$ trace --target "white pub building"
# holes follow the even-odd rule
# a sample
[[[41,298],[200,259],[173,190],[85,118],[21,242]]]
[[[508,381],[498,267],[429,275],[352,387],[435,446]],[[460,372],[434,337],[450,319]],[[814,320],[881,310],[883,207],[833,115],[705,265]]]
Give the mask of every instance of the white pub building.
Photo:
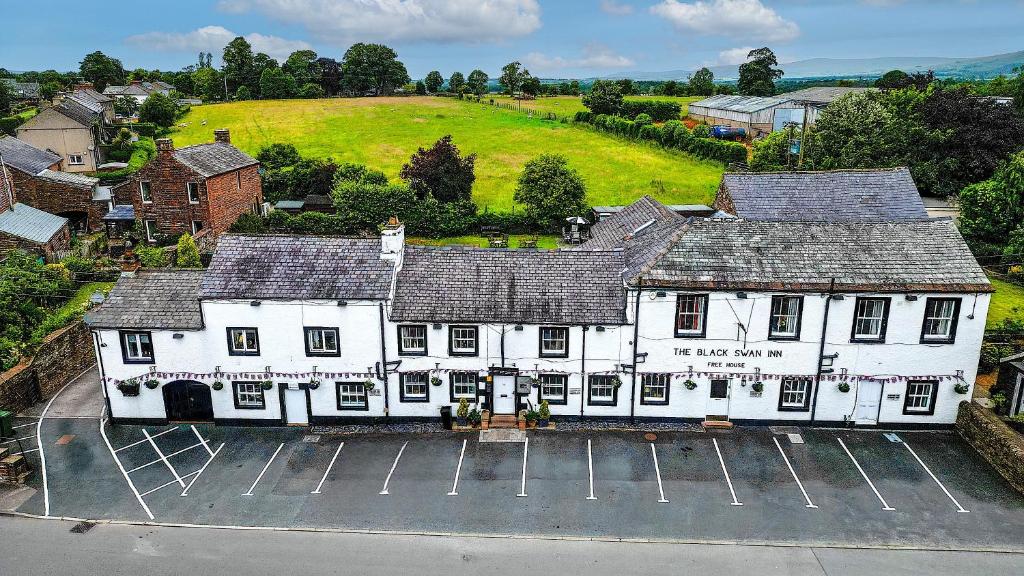
[[[686,218],[646,197],[592,227],[592,238],[576,249],[548,251],[405,245],[403,225],[392,221],[378,238],[332,238],[305,236],[222,236],[208,270],[145,270],[122,276],[105,303],[88,315],[112,420],[136,423],[207,420],[222,424],[314,424],[438,418],[441,407],[457,405],[462,398],[495,414],[513,414],[547,399],[554,419],[602,418],[913,427],[948,426],[954,422],[959,402],[971,398],[992,287],[950,219],[929,219],[906,170],[725,175],[716,202],[716,218]]]

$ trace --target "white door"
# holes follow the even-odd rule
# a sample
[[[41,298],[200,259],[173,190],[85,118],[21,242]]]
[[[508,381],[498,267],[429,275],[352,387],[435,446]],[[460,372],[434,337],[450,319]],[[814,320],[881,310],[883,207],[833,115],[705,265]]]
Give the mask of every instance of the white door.
[[[494,376],[493,381],[493,414],[515,414],[515,376]]]
[[[308,425],[309,421],[305,390],[294,388],[295,384],[292,384],[284,393],[286,416],[288,425]]]
[[[854,418],[856,424],[872,425],[877,424],[879,414],[882,391],[882,383],[877,381],[869,380],[859,382],[857,389],[857,393],[856,406]]]
[[[709,398],[707,405],[706,414],[708,420],[729,420],[729,410],[731,383],[726,379],[715,379],[710,382]]]

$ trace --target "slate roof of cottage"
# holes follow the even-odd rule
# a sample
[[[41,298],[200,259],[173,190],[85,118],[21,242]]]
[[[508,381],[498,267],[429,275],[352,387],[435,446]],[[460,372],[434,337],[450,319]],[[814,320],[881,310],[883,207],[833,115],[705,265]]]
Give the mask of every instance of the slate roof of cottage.
[[[86,127],[92,126],[99,120],[100,116],[99,112],[91,109],[85,105],[74,99],[67,98],[59,104],[53,107],[53,110]]]
[[[94,113],[102,113],[103,109],[102,103],[83,91],[75,91],[66,97],[65,101],[71,100]]]
[[[227,143],[216,142],[190,146],[174,150],[174,157],[179,161],[205,177],[210,177],[257,164],[259,162],[232,145]]]
[[[102,103],[112,102],[112,98],[97,91],[93,88],[76,88],[74,94],[87,98],[95,102]]]
[[[389,296],[393,264],[380,258],[381,242],[379,238],[349,238],[283,235],[242,235],[228,234],[220,237],[217,247],[200,289],[200,297],[204,299],[332,300],[339,299],[385,299]]]
[[[46,169],[37,174],[36,177],[54,182],[65,184],[78,187],[91,189],[99,183],[99,179],[82,174],[57,171]]]
[[[685,218],[677,214],[667,207],[649,196],[645,196],[593,225],[590,230],[591,238],[579,247],[588,250],[602,250],[622,247],[627,236],[633,234],[644,225],[652,221],[660,221],[665,220],[683,222]]]
[[[66,218],[54,215],[24,204],[16,203],[13,208],[0,212],[0,232],[23,238],[32,242],[43,244],[47,242],[69,222]]]
[[[435,247],[406,245],[402,267],[397,278],[391,320],[402,322],[460,322],[526,324],[625,324],[625,295],[621,279],[622,257],[619,251],[554,251],[487,249],[470,247]]]
[[[203,327],[202,317],[198,297],[199,285],[204,274],[202,270],[143,270],[121,276],[103,304],[87,313],[84,321],[93,328],[142,329],[164,329],[197,330]]]
[[[815,172],[747,173],[726,173],[720,187],[728,193],[734,204],[736,217],[754,220],[783,221],[801,220],[808,221],[885,221],[916,220],[928,218],[924,204],[908,169],[904,167],[892,169]]]
[[[61,157],[52,152],[41,150],[27,143],[12,136],[0,135],[0,154],[2,154],[4,163],[8,166],[30,175],[34,175],[61,161]]]

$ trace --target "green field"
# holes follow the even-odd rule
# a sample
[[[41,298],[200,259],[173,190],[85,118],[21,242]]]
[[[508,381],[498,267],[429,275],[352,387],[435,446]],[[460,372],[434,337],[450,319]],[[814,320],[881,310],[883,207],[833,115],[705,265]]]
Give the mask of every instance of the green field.
[[[271,142],[293,143],[302,155],[333,158],[341,162],[357,162],[383,171],[396,180],[401,167],[418,147],[425,147],[449,133],[463,153],[477,153],[474,199],[480,207],[505,212],[514,209],[512,198],[517,178],[525,162],[542,153],[561,153],[582,176],[588,188],[588,202],[594,205],[621,205],[648,194],[665,203],[711,203],[724,168],[718,163],[697,160],[687,155],[648,144],[628,141],[580,127],[544,120],[491,106],[438,97],[250,101],[193,107],[171,135],[177,147],[211,141],[214,128],[231,128],[232,143],[252,155]]]
[[[466,235],[468,236],[448,237],[435,239],[423,238],[411,238],[409,243],[432,246],[439,246],[462,245],[481,247],[484,248],[489,247],[488,239],[482,236],[476,235]],[[537,249],[554,249],[558,247],[560,237],[551,235],[539,235],[537,238]],[[533,237],[530,235],[509,235],[509,248],[520,248],[522,241]]]
[[[987,328],[991,329],[998,323],[1007,318],[1020,319],[1024,320],[1024,287],[990,277],[991,282],[996,291],[991,298],[987,320]]]
[[[519,101],[504,95],[486,95],[483,100],[488,100],[492,98],[497,102],[502,102],[519,106],[524,109],[533,110],[544,113],[551,112],[560,116],[571,117],[578,111],[582,111],[588,109],[583,105],[581,97],[566,96],[542,97],[532,100]],[[704,97],[634,96],[627,96],[625,100],[660,100],[677,102],[682,106],[681,117],[685,117],[688,112],[688,105],[692,102],[702,99]]]

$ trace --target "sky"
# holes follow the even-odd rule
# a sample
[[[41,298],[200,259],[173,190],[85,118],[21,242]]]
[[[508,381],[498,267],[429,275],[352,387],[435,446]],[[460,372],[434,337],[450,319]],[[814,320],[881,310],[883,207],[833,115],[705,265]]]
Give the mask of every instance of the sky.
[[[84,6],[79,0],[48,0],[45,6],[19,0],[0,0],[0,66],[12,70],[74,70],[84,55],[97,49],[122,60],[126,68],[176,70],[195,62],[198,51],[212,51],[217,62],[223,46],[238,34],[246,37],[256,49],[283,61],[293,50],[311,48],[320,55],[341,59],[347,47],[356,42],[382,42],[394,48],[415,79],[436,68],[446,77],[456,70],[466,73],[477,67],[495,77],[505,63],[518,59],[535,75],[547,78],[583,78],[637,71],[693,70],[703,65],[740,63],[751,47],[770,46],[783,62],[814,58],[866,58],[884,56],[974,57],[1024,50],[1024,0],[171,0],[104,0]]]

